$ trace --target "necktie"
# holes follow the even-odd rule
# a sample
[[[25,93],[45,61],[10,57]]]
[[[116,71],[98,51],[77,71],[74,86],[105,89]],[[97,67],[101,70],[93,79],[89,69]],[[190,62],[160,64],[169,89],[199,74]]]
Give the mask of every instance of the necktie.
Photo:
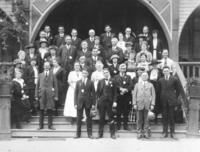
[[[47,70],[45,74],[46,78],[48,77],[48,72]]]
[[[165,60],[164,63],[164,67],[167,66],[167,59],[163,59]]]

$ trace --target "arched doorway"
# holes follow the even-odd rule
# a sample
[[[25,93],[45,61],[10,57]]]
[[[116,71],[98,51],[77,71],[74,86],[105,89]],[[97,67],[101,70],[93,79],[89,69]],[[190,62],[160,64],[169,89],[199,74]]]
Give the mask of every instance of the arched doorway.
[[[180,61],[200,61],[200,49],[199,51],[200,45],[200,10],[200,6],[198,6],[189,17],[185,23],[185,24],[181,33],[179,43],[179,55]]]
[[[42,28],[47,24],[52,27],[53,34],[55,34],[57,30],[58,25],[64,25],[66,28],[68,34],[73,27],[77,28],[79,32],[79,36],[83,39],[87,37],[87,33],[90,28],[95,28],[97,35],[103,32],[104,26],[105,24],[109,24],[113,27],[113,31],[117,33],[120,31],[124,31],[124,28],[128,26],[132,27],[132,28],[136,34],[140,33],[144,25],[147,25],[151,27],[151,30],[157,28],[160,32],[161,37],[163,40],[167,49],[171,42],[170,29],[167,28],[167,25],[159,14],[159,13],[152,9],[148,3],[141,0],[127,0],[122,2],[122,0],[78,0],[68,0],[64,1],[51,5],[51,10],[47,10],[44,16],[37,22],[36,27],[32,30],[34,31],[31,36],[31,40],[33,41],[38,33],[39,29],[37,29],[38,26]],[[149,5],[149,7],[146,6]]]

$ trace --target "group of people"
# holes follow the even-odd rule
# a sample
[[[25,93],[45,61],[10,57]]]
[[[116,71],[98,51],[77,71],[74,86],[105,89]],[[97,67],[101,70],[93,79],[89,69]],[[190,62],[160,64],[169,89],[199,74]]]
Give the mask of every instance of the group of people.
[[[150,123],[148,118],[148,114],[153,112],[156,116],[155,121],[159,113],[162,113],[164,137],[168,137],[168,124],[170,127],[170,136],[174,138],[174,108],[179,105],[178,98],[180,91],[180,84],[176,76],[176,68],[173,60],[168,57],[168,50],[163,48],[162,42],[159,38],[159,31],[154,29],[150,35],[148,26],[144,26],[141,33],[137,36],[133,33],[130,27],[125,28],[125,33],[120,32],[117,37],[112,31],[110,25],[105,25],[105,32],[97,37],[94,29],[90,29],[88,33],[89,37],[82,41],[78,36],[78,30],[72,29],[71,34],[66,36],[64,26],[58,26],[58,35],[52,36],[50,26],[45,26],[44,30],[40,31],[39,38],[35,43],[27,46],[25,51],[18,51],[18,59],[14,60],[14,77],[11,86],[11,107],[12,121],[17,128],[21,128],[20,122],[26,114],[36,115],[39,111],[39,129],[44,129],[44,114],[48,115],[48,128],[54,130],[53,123],[53,116],[58,114],[58,108],[64,106],[64,111],[63,115],[71,118],[72,123],[76,121],[77,129],[75,138],[81,138],[81,126],[83,119],[86,119],[88,137],[93,139],[92,130],[92,119],[98,112],[99,120],[99,131],[98,138],[102,138],[105,123],[108,122],[110,128],[111,138],[116,139],[115,135],[116,129],[121,130],[121,124],[126,131],[128,128],[128,117],[133,109],[136,113],[136,118],[138,134],[138,138],[150,138]],[[109,120],[104,120],[107,114]]]

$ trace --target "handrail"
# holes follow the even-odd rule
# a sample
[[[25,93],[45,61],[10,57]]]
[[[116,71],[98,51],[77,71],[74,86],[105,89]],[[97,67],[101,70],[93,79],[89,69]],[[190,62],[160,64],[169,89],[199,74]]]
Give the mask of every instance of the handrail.
[[[200,65],[200,62],[179,62],[180,65]]]

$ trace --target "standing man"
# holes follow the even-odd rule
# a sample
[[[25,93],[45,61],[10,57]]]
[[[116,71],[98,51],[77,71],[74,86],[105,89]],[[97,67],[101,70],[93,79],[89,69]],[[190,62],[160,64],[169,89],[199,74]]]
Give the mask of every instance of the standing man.
[[[49,25],[45,25],[44,30],[45,33],[46,31],[46,38],[48,42],[49,45],[52,45],[53,37],[51,31],[51,29]]]
[[[114,77],[115,79],[117,90],[118,97],[117,98],[117,127],[119,131],[121,128],[121,115],[123,115],[123,126],[126,131],[128,128],[128,112],[129,102],[133,101],[131,99],[132,81],[130,76],[126,74],[126,64],[121,64],[119,67],[119,74]]]
[[[116,98],[117,100],[116,92],[116,88],[114,80],[110,77],[110,73],[108,69],[107,68],[103,70],[103,73],[105,78],[99,81],[97,88],[97,94],[98,104],[97,104],[99,111],[100,116],[99,125],[99,134],[98,138],[102,138],[103,136],[103,132],[105,121],[105,116],[107,112],[108,117],[108,121],[110,128],[111,137],[112,139],[116,139],[115,132],[115,123],[114,121],[112,109],[116,107],[117,105]]]
[[[143,81],[136,83],[135,87],[133,91],[133,95],[132,97],[134,109],[137,110],[137,124],[138,138],[148,138],[150,137],[148,133],[149,125],[150,125],[147,118],[148,112],[151,108],[152,111],[154,109],[155,101],[155,90],[153,86],[149,81],[148,83],[148,74],[147,72],[143,72],[141,76]]]
[[[40,73],[38,78],[38,82],[36,86],[35,98],[39,101],[39,110],[40,108],[39,115],[39,130],[44,128],[44,122],[43,124],[44,118],[44,112],[47,111],[48,119],[48,128],[52,130],[56,130],[55,129],[52,125],[53,119],[53,110],[55,110],[55,100],[58,100],[58,96],[57,81],[51,70],[50,72],[50,64],[49,62],[45,62],[44,65],[44,72]]]
[[[86,39],[87,43],[88,43],[88,47],[89,51],[92,51],[93,47],[94,49],[95,41],[95,30],[94,29],[90,29],[88,33],[89,37],[90,38]]]
[[[59,56],[61,60],[61,64],[64,69],[66,70],[67,74],[68,77],[68,73],[72,70],[73,70],[75,60],[76,56],[76,51],[77,51],[75,46],[71,45],[72,41],[70,34],[69,36],[68,34],[65,38],[65,42],[66,44],[61,46],[58,52],[59,52],[58,55],[59,53],[58,57]]]
[[[65,44],[65,28],[63,26],[59,26],[58,29],[58,34],[54,37],[53,42],[54,46],[55,44],[59,49],[60,46]]]
[[[112,47],[111,43],[111,39],[115,36],[114,33],[111,33],[111,29],[110,25],[105,25],[105,30],[104,28],[105,32],[106,33],[101,34],[100,39],[101,45],[105,48],[103,49],[107,50]]]
[[[180,93],[181,86],[179,80],[175,77],[171,75],[170,74],[170,68],[166,66],[167,67],[163,67],[163,71],[164,77],[159,79],[158,84],[160,92],[160,99],[162,107],[163,124],[164,134],[164,138],[167,138],[168,136],[168,124],[170,127],[170,137],[173,138],[174,138],[174,132],[175,126],[174,115],[175,107],[179,105],[178,98],[178,97]]]
[[[93,139],[92,132],[92,119],[90,113],[92,107],[93,111],[95,108],[95,92],[94,85],[92,81],[88,79],[88,73],[87,69],[83,69],[82,72],[82,76],[83,78],[81,80],[77,81],[75,88],[74,101],[75,108],[77,109],[77,130],[75,138],[80,138],[81,136],[81,126],[83,115],[83,114],[84,109],[86,114],[87,120],[86,118],[87,128],[88,138]]]
[[[74,45],[77,49],[78,51],[80,49],[81,45],[81,40],[78,36],[78,33],[77,29],[73,28],[71,32],[72,42],[71,46],[72,45]]]

